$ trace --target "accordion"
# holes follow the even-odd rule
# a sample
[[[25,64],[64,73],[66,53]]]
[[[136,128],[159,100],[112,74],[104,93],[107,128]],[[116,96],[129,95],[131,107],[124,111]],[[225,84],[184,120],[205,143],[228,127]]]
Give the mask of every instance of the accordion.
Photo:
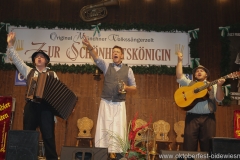
[[[68,87],[59,80],[58,79],[51,76],[46,73],[39,73],[38,77],[32,77],[30,81],[29,87],[27,93],[27,98],[33,100],[31,101],[45,103],[48,105],[55,115],[61,118],[66,120],[69,117],[73,110],[76,104],[78,98],[77,97]]]

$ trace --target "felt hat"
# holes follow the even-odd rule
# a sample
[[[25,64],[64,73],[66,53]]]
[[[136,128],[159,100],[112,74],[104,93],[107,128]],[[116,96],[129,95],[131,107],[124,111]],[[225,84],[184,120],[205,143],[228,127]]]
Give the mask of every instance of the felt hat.
[[[36,54],[41,54],[48,60],[48,64],[50,62],[50,58],[46,53],[41,50],[34,52],[31,57],[32,59],[33,64],[35,61],[35,57],[38,55]]]
[[[199,67],[194,68],[192,72],[193,74],[194,75],[197,69],[201,68],[202,69],[206,72],[208,79],[210,77],[210,73],[208,69],[201,65],[197,66]]]

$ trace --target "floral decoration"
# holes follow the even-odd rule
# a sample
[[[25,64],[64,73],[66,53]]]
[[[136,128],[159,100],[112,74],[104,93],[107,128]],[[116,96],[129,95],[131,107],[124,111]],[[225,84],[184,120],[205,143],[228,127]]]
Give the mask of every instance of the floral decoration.
[[[142,127],[135,128],[136,126],[136,122],[138,115],[138,113],[136,113],[132,121],[130,121],[128,128],[128,129],[126,132],[125,137],[121,137],[115,133],[110,134],[110,137],[114,139],[115,139],[116,142],[117,143],[112,145],[120,146],[122,151],[121,155],[124,157],[119,160],[145,160],[147,155],[146,147],[144,146],[138,146],[139,143],[143,141],[136,141],[135,138],[138,132],[139,131],[147,127],[148,127],[151,122],[151,118],[147,124],[140,126]]]

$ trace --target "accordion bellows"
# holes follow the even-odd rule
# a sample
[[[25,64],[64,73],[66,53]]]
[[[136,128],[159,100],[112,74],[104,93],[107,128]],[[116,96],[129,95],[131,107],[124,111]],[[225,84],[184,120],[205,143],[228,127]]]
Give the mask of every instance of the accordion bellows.
[[[46,73],[41,73],[36,77],[32,77],[30,83],[27,94],[27,98],[31,99],[36,102],[40,100],[42,104],[43,103],[47,103],[51,108],[55,115],[61,118],[66,119],[69,117],[73,110],[75,106],[78,99],[76,95],[64,84],[59,80],[58,79],[51,76]]]

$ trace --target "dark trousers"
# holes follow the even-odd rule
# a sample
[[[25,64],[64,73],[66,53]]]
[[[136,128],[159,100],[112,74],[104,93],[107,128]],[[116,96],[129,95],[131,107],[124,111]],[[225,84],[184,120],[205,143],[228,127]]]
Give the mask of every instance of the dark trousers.
[[[198,149],[198,143],[199,141],[200,149],[203,152],[210,152],[210,139],[216,135],[216,122],[214,113],[208,114],[191,114],[187,113],[185,120],[184,138],[183,149],[187,151],[197,151]]]
[[[54,114],[49,110],[48,106],[44,106],[44,105],[40,103],[35,103],[30,101],[26,103],[24,110],[23,129],[26,130],[36,130],[38,126],[39,127],[41,132],[44,144],[45,150],[45,155],[47,160],[57,160],[58,158],[58,156],[56,150],[55,137],[54,128],[55,130]]]

